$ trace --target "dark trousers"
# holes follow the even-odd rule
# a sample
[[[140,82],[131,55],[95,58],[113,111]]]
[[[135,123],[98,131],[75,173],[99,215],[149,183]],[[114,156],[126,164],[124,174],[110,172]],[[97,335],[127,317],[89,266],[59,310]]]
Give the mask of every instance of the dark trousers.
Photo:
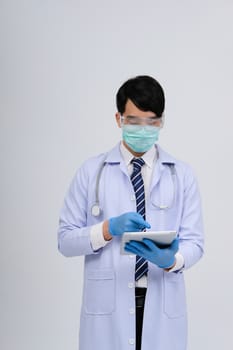
[[[141,350],[141,340],[143,321],[144,308],[146,293],[147,288],[137,288],[136,286],[135,291],[135,296],[136,316],[136,350]]]

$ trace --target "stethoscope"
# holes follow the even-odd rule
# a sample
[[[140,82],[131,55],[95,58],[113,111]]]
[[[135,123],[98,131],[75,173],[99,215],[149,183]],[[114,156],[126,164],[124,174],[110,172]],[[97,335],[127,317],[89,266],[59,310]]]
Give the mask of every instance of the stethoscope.
[[[92,216],[97,217],[101,215],[102,211],[99,200],[99,185],[102,173],[104,168],[107,163],[105,160],[100,165],[96,180],[95,193],[95,201],[91,208],[91,212]],[[175,201],[176,191],[176,180],[175,182],[176,173],[175,164],[173,163],[162,163],[168,166],[171,174],[173,185],[173,194],[171,202],[167,205],[162,203],[160,204],[153,203],[153,201],[151,201],[152,205],[157,209],[161,210],[165,210],[169,209],[173,207]]]

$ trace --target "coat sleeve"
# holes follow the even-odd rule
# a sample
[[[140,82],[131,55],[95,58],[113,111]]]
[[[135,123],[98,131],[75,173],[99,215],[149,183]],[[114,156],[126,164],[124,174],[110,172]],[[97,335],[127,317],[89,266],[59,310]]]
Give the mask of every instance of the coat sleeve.
[[[65,197],[59,220],[58,239],[58,249],[63,255],[67,257],[94,254],[98,254],[99,251],[93,251],[90,238],[90,234],[92,226],[87,226],[87,218],[88,196],[88,189],[89,177],[87,168],[84,164],[77,172],[71,184]]]
[[[202,211],[201,200],[200,196],[197,182],[192,170],[188,167],[185,174],[184,181],[184,197],[183,210],[182,214],[180,227],[179,232],[179,238],[180,242],[179,247],[179,251],[184,258],[185,265],[184,268],[187,269],[193,265],[202,257],[204,250],[204,241],[203,226]]]

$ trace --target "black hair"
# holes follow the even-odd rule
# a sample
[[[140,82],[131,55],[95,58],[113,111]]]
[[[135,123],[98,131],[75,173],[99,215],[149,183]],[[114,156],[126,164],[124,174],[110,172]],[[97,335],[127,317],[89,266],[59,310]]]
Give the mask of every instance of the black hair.
[[[157,80],[149,76],[143,75],[141,76],[137,76],[126,81],[119,89],[116,96],[116,103],[118,111],[122,114],[124,113],[126,103],[129,98],[140,110],[145,111],[150,111],[155,112],[156,116],[161,117],[165,107],[165,98],[163,89]]]

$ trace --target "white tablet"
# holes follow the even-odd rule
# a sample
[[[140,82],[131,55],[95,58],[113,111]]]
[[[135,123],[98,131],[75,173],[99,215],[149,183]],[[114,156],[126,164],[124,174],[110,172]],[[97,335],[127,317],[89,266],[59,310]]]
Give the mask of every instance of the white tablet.
[[[153,240],[155,243],[167,245],[171,244],[174,239],[175,239],[177,235],[176,231],[169,230],[171,231],[151,231],[131,232],[126,232],[122,235],[121,246],[121,254],[133,254],[126,251],[125,252],[124,246],[125,248],[125,243],[129,242],[130,240],[141,241],[144,239],[142,238],[147,238]]]

